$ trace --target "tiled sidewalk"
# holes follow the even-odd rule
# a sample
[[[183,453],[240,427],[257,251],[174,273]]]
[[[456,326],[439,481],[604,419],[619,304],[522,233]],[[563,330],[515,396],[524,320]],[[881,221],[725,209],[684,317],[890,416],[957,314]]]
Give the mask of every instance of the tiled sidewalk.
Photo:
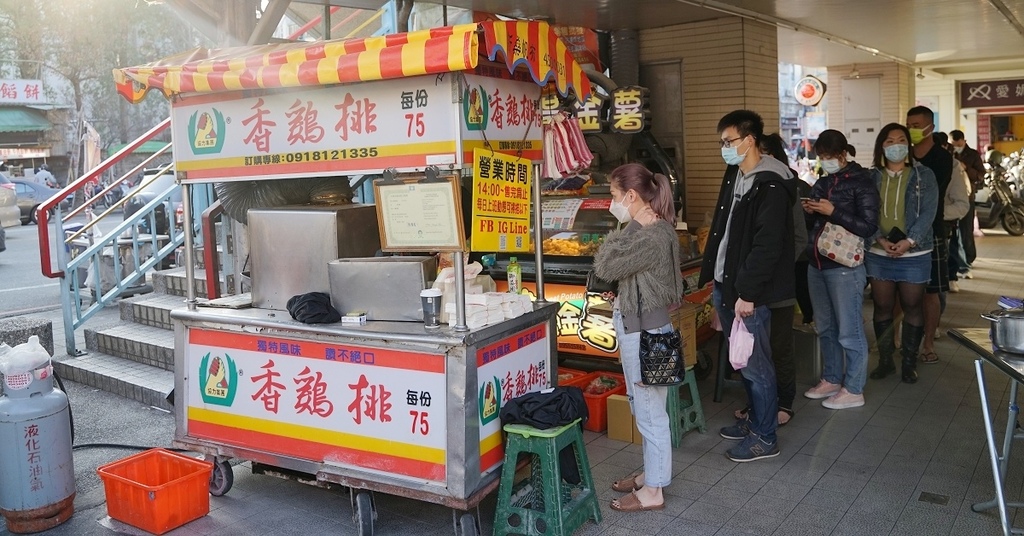
[[[834,412],[798,395],[795,419],[779,431],[781,456],[741,465],[726,460],[723,452],[733,443],[719,438],[717,428],[732,422],[731,412],[744,405],[742,388],[726,388],[723,403],[712,402],[712,377],[700,384],[709,433],[689,432],[674,453],[675,474],[662,511],[624,514],[610,510],[607,503],[619,494],[610,490],[610,483],[641,468],[640,446],[607,439],[603,434],[586,433],[587,447],[602,505],[603,523],[585,525],[577,534],[617,536],[773,534],[786,535],[987,535],[1001,533],[996,512],[972,513],[970,504],[993,497],[993,490],[972,355],[944,336],[936,342],[939,364],[919,366],[920,380],[916,385],[901,384],[898,375],[867,382],[865,407]],[[348,495],[313,488],[299,483],[253,474],[243,465],[235,468],[235,486],[226,496],[211,498],[211,514],[168,534],[177,535],[218,535],[355,534]],[[977,314],[994,309],[999,294],[1024,296],[1024,279],[1019,270],[1024,252],[1024,238],[1008,237],[999,230],[980,240],[974,280],[961,280],[962,293],[951,294],[941,328],[988,326]],[[376,535],[436,535],[454,534],[450,509],[378,493]],[[44,535],[142,533],[107,521],[101,489],[79,493],[74,519]],[[157,428],[156,439],[173,432],[173,417],[109,394],[93,392],[96,427],[103,426],[105,404],[127,405],[139,427]],[[987,380],[998,429],[1005,420],[1009,381],[990,367]],[[1015,459],[1009,474],[1009,500],[1020,499],[1024,485],[1024,464]],[[814,384],[809,362],[798,355],[798,393]],[[483,534],[490,534],[494,511],[493,494],[480,507]],[[100,463],[76,454],[80,483]],[[870,318],[870,300],[865,300],[865,318]],[[72,386],[72,398],[87,387]],[[55,320],[55,339],[64,342]],[[1024,514],[1018,514],[1016,523],[1024,526]],[[115,438],[91,437],[92,442]],[[107,460],[123,456],[114,452]]]

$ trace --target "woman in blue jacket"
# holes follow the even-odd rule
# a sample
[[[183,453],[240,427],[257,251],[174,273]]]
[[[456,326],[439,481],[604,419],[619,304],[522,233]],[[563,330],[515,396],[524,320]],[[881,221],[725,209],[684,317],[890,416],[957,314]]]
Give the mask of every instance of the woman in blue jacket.
[[[826,175],[815,183],[809,197],[801,201],[809,228],[807,250],[809,261],[807,277],[814,314],[815,327],[820,339],[823,367],[823,373],[818,385],[805,392],[806,398],[823,399],[822,405],[830,410],[864,406],[863,388],[866,382],[868,346],[862,315],[863,290],[866,284],[866,271],[863,257],[848,263],[857,266],[848,266],[835,261],[821,252],[817,244],[827,225],[838,226],[862,242],[875,235],[878,227],[879,193],[869,171],[849,158],[850,147],[845,136],[836,130],[824,130],[813,145]]]
[[[902,382],[913,383],[917,382],[916,363],[918,350],[922,341],[924,322],[922,304],[926,286],[931,279],[931,250],[933,246],[932,225],[939,201],[938,187],[933,171],[915,162],[909,149],[910,133],[903,125],[891,123],[881,129],[875,143],[872,176],[879,191],[881,206],[879,213],[878,229],[869,242],[871,246],[866,255],[867,274],[870,279],[874,306],[874,327],[879,355],[879,365],[870,374],[871,379],[881,379],[895,371],[893,356],[895,352],[893,329],[893,312],[897,296],[904,313],[901,343],[902,365]]]

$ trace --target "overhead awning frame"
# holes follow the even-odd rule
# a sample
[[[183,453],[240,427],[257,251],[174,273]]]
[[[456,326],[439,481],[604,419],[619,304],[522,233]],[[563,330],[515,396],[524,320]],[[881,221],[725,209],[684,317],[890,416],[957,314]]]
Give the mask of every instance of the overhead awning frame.
[[[166,58],[143,66],[115,69],[114,78],[119,93],[133,103],[140,102],[151,89],[161,90],[167,97],[180,93],[204,93],[251,89],[317,86],[463,71],[477,68],[480,56],[480,40],[482,36],[487,58],[496,62],[500,51],[509,72],[525,65],[536,84],[545,85],[551,80],[563,96],[573,92],[581,99],[590,93],[589,82],[565,44],[547,23],[540,21],[488,21],[370,38],[215,49],[198,49]]]

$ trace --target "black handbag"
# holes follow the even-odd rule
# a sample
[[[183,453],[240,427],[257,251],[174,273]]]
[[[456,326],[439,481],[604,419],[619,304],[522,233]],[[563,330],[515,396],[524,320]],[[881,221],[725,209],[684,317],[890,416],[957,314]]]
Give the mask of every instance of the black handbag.
[[[657,386],[671,386],[683,383],[685,371],[683,365],[684,361],[681,350],[681,336],[678,329],[674,329],[670,332],[659,334],[648,332],[642,329],[640,340],[640,358],[641,380],[644,385]]]
[[[618,290],[618,281],[609,281],[599,278],[593,269],[588,272],[586,283],[586,292],[589,294],[599,294],[610,293],[617,294]]]
[[[672,331],[665,333],[652,333],[641,329],[639,354],[641,378],[642,384],[650,386],[671,386],[683,383],[685,371],[681,336],[677,327],[673,327]],[[637,286],[638,304],[640,303],[639,286]]]

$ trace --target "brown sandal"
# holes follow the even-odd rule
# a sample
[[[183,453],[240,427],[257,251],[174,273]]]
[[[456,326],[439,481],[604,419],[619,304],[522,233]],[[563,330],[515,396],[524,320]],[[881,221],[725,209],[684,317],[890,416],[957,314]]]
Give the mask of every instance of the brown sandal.
[[[634,491],[618,499],[613,499],[610,505],[613,510],[628,512],[645,511],[660,510],[664,509],[664,503],[653,505],[643,505]]]
[[[611,487],[614,491],[622,493],[631,492],[640,489],[641,486],[637,485],[635,480],[637,475],[633,475],[622,479],[612,483]]]
[[[937,355],[933,350],[928,352],[922,352],[919,358],[922,363],[927,364],[934,364],[939,362],[939,359]]]

